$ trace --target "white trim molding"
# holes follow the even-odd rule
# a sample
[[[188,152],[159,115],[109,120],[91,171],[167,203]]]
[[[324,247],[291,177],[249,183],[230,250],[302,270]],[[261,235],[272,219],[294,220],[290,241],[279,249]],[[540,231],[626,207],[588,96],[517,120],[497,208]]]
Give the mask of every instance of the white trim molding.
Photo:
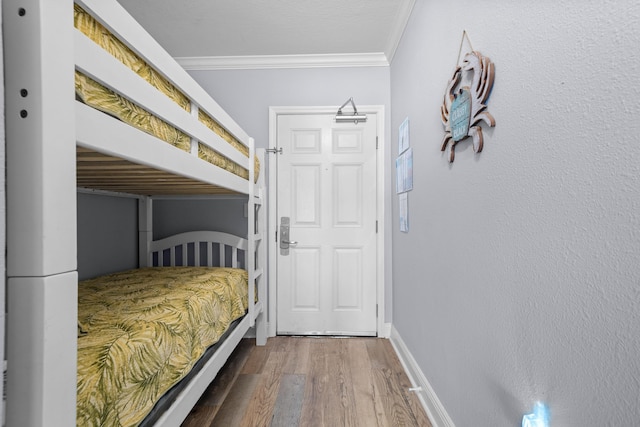
[[[390,340],[414,388],[433,426],[434,427],[455,427],[454,424],[423,373],[402,339],[398,331],[392,326]]]
[[[347,67],[363,67],[390,66],[386,54],[381,53],[339,54],[282,55],[231,56],[197,57],[177,57],[173,58],[187,71],[205,71],[239,69],[267,69],[300,68]]]
[[[389,339],[391,337],[392,325],[391,323],[382,323],[381,328],[378,332],[378,337],[381,338]]]

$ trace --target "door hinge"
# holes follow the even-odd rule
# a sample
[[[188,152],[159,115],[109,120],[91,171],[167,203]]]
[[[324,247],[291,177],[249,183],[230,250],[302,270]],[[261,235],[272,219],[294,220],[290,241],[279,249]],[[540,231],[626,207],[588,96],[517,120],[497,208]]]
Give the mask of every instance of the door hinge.
[[[378,232],[378,220],[376,220],[375,225],[375,231],[377,235]]]
[[[379,141],[378,136],[376,136],[376,150],[378,149]]]
[[[278,242],[278,233],[276,229],[275,234],[275,242]]]
[[[378,313],[378,309],[379,305],[377,303],[376,305],[376,318],[380,317],[379,316]]]

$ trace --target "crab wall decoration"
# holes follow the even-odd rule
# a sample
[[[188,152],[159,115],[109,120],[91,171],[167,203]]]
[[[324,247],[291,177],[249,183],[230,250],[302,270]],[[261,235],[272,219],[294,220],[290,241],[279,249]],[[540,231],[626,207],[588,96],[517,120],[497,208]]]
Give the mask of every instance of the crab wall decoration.
[[[469,136],[473,138],[473,146],[474,152],[479,153],[483,148],[483,134],[479,122],[483,121],[491,127],[495,126],[495,119],[487,110],[486,102],[490,94],[493,85],[495,72],[494,65],[488,57],[484,57],[478,51],[473,51],[465,55],[462,66],[457,66],[447,86],[441,110],[441,118],[446,132],[442,142],[441,151],[444,151],[449,144],[449,162],[453,162],[455,155],[455,144]],[[470,86],[461,87],[455,95],[454,93],[461,80],[463,71],[471,71],[473,74]]]

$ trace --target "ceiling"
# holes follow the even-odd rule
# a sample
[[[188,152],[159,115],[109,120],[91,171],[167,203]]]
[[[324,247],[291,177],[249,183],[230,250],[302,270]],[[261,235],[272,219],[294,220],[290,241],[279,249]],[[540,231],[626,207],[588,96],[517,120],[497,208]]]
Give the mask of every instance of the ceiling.
[[[254,68],[320,66],[389,65],[401,37],[415,0],[190,0],[186,2],[171,0],[117,0],[174,58],[187,69]]]

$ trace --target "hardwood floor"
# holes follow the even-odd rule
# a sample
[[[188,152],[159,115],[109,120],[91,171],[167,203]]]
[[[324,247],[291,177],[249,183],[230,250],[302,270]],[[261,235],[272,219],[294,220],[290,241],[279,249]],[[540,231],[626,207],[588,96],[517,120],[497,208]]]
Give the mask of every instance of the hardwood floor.
[[[381,427],[420,426],[432,427],[415,393],[408,390],[411,385],[389,341],[375,338],[275,337],[269,339],[265,347],[255,347],[254,340],[244,339],[184,422],[182,427],[246,427],[269,426],[273,427],[318,426],[336,427],[343,426]]]

